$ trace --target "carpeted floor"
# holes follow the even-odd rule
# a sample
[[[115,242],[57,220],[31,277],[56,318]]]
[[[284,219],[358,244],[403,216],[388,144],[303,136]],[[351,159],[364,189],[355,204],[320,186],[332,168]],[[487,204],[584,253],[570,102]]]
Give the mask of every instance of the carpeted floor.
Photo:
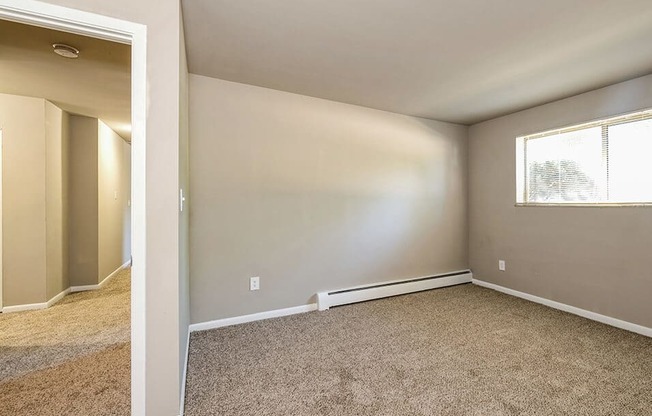
[[[99,290],[68,295],[58,303],[46,310],[0,314],[0,415],[22,416],[87,415],[130,415],[130,270],[124,270]]]
[[[195,333],[191,337],[186,396],[186,415],[338,415],[587,415],[652,415],[652,339],[624,331],[470,284],[331,309],[327,311],[304,314]]]

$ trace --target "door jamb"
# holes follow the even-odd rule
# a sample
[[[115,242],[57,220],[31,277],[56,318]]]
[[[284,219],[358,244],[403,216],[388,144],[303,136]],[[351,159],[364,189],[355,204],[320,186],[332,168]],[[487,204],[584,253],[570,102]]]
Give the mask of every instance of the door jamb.
[[[133,260],[131,286],[131,415],[144,415],[146,410],[146,349],[146,215],[146,91],[147,27],[141,24],[61,6],[30,0],[0,0],[0,19],[58,30],[131,45],[132,76],[131,97],[132,147],[132,198],[132,256]]]

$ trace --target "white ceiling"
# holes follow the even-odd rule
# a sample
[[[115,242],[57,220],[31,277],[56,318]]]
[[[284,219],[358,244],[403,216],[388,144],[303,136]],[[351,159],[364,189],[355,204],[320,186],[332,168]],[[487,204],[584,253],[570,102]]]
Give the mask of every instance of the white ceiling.
[[[648,0],[378,0],[182,0],[189,67],[192,73],[406,114],[466,124],[471,124],[632,78],[652,72],[652,1]]]
[[[126,140],[131,139],[130,104],[130,46],[43,28],[0,20],[0,92],[11,94],[45,98],[68,112],[101,119]],[[52,43],[66,43],[80,50],[79,59],[65,59],[52,52]]]

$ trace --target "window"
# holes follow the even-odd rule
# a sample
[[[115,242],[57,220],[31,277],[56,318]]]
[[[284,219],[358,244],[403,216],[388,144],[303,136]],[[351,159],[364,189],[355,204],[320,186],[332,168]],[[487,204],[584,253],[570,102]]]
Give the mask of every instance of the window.
[[[517,203],[527,205],[554,204],[652,204],[652,111],[646,111],[517,138]]]

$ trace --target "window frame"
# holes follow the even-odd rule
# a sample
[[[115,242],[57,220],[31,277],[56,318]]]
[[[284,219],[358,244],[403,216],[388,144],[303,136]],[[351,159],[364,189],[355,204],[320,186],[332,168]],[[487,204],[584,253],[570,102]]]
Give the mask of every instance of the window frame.
[[[534,133],[518,135],[515,140],[516,144],[515,148],[516,170],[515,168],[516,182],[515,207],[600,207],[604,208],[613,207],[652,207],[652,201],[642,202],[610,202],[606,201],[592,202],[527,202],[526,170],[527,162],[526,144],[528,140],[537,139],[597,127],[602,127],[602,145],[604,150],[608,144],[608,136],[607,131],[609,127],[644,120],[652,120],[652,108],[634,111],[581,123],[573,124]],[[606,162],[608,165],[608,152],[603,152],[603,157],[607,158]],[[607,176],[607,187],[608,183],[609,168],[605,172]]]

